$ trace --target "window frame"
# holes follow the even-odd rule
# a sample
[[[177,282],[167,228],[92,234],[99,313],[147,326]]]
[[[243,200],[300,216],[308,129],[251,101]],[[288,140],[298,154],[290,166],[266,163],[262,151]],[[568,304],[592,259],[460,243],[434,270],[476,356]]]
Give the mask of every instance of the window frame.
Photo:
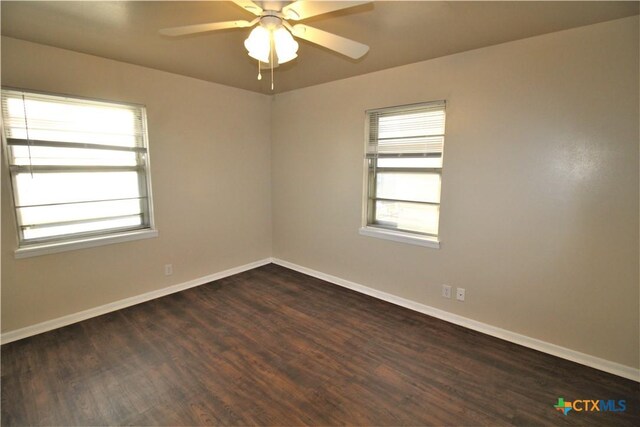
[[[376,200],[419,204],[436,205],[441,208],[442,202],[437,203],[412,201],[377,197],[376,190],[377,181],[376,177],[380,170],[384,172],[405,172],[437,174],[440,178],[440,189],[441,191],[444,162],[441,167],[407,168],[380,167],[376,165],[379,157],[368,157],[368,149],[371,133],[371,114],[381,112],[406,111],[417,107],[441,104],[445,114],[445,134],[446,136],[446,100],[431,101],[365,110],[365,142],[364,171],[362,209],[362,220],[359,234],[361,235],[438,249],[440,248],[440,231],[438,227],[438,234],[429,233],[386,226],[375,220],[376,214]],[[432,153],[424,153],[421,157],[427,158],[432,157],[438,157],[444,159],[444,144],[439,156]],[[438,216],[438,226],[440,221],[440,210]],[[395,158],[392,154],[385,158]],[[403,158],[399,154],[398,158]]]
[[[131,107],[140,110],[142,131],[141,136],[143,146],[129,150],[136,153],[136,165],[122,168],[137,171],[145,180],[138,179],[139,191],[146,193],[147,203],[141,205],[142,214],[146,221],[140,226],[123,227],[39,238],[25,240],[19,223],[16,203],[17,187],[16,179],[17,173],[12,172],[12,168],[30,168],[30,166],[12,166],[10,160],[11,156],[10,145],[23,145],[18,142],[27,140],[7,138],[4,121],[0,127],[0,136],[2,140],[2,151],[5,158],[3,165],[6,169],[5,176],[9,182],[9,188],[16,241],[18,246],[14,251],[14,255],[17,259],[123,242],[158,237],[158,232],[155,225],[151,177],[151,164],[146,109],[146,105],[140,104],[58,93],[6,86],[1,86],[2,92],[7,91],[22,92],[30,94],[72,99],[92,103],[102,103],[116,106]],[[81,144],[62,141],[42,141],[42,145],[74,148],[72,144]],[[86,166],[87,170],[98,170],[101,166]],[[64,172],[65,166],[60,166],[61,172]]]

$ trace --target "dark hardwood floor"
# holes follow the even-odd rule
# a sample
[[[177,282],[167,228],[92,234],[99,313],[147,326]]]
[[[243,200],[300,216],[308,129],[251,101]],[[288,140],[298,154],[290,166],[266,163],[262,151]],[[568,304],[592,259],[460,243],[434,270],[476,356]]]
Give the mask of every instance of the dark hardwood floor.
[[[2,346],[1,425],[448,425],[640,425],[638,383],[630,381],[494,338],[389,304],[271,264],[248,272],[46,333]],[[553,408],[558,398],[572,399],[626,399],[626,412],[570,412],[565,416]]]

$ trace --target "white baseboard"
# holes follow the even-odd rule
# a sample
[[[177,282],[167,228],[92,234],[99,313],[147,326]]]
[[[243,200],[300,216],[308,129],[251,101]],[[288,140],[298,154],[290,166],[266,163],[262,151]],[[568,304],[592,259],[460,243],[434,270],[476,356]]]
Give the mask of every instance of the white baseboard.
[[[0,337],[0,343],[4,344],[59,328],[88,319],[164,296],[198,286],[236,274],[268,264],[272,262],[272,258],[267,258],[257,261],[185,282],[124,299],[86,310],[8,332],[2,333]]]
[[[299,272],[397,305],[458,325],[520,345],[584,365],[619,376],[636,381],[640,381],[640,369],[630,367],[553,344],[474,320],[378,290],[334,276],[311,269],[284,260],[273,258],[273,263]]]

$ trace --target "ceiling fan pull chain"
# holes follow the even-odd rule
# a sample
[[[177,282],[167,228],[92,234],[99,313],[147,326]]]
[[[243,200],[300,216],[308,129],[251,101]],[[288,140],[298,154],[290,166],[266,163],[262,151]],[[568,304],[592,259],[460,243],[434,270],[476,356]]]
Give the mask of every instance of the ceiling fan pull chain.
[[[258,59],[258,74],[257,79],[259,80],[263,79],[262,78],[260,67],[260,62]]]
[[[271,37],[270,62],[271,68],[271,89],[273,92],[274,88],[274,76],[273,72],[274,64],[273,53],[275,46],[275,44],[273,40],[273,34]]]

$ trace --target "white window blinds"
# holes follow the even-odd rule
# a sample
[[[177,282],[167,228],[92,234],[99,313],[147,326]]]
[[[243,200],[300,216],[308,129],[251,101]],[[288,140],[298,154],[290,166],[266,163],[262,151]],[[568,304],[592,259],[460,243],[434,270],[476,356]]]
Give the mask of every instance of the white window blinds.
[[[445,125],[445,101],[438,101],[425,104],[368,111],[369,125],[369,136],[367,153],[370,157],[377,156],[382,157],[387,156],[400,157],[423,156],[430,154],[441,154],[443,149]]]
[[[152,225],[145,112],[145,107],[23,91],[2,89],[2,110],[19,236],[21,245],[35,243],[74,239],[80,237],[148,228]]]

